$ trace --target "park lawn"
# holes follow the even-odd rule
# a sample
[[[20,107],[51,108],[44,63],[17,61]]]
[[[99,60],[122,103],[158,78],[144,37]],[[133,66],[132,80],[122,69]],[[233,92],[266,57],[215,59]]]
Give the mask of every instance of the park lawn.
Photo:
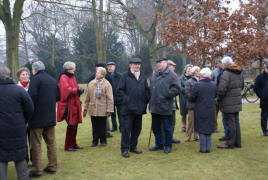
[[[220,133],[213,134],[212,150],[211,153],[205,154],[199,153],[199,143],[193,141],[186,143],[182,141],[185,139],[185,133],[180,133],[180,120],[179,111],[177,111],[177,122],[174,135],[176,139],[182,140],[181,144],[174,144],[171,154],[164,154],[163,151],[151,152],[148,149],[148,142],[151,125],[151,118],[149,114],[143,116],[143,128],[139,139],[138,148],[142,150],[144,154],[138,155],[131,153],[128,159],[122,158],[120,153],[120,142],[121,136],[118,131],[113,133],[114,137],[108,139],[108,143],[107,147],[90,147],[92,139],[91,126],[91,122],[88,116],[83,121],[78,130],[78,144],[85,148],[76,152],[64,152],[64,145],[66,126],[66,122],[57,123],[56,130],[56,134],[58,161],[58,169],[56,175],[43,174],[40,180],[77,180],[104,179],[113,179],[118,180],[123,179],[172,179],[209,180],[213,179],[256,180],[267,179],[268,173],[267,169],[268,165],[268,138],[262,135],[260,125],[260,110],[257,104],[247,104],[243,106],[243,112],[240,113],[240,120],[242,136],[242,142],[243,148],[240,149],[226,150],[217,149],[216,146],[220,144],[218,140],[223,134],[223,129],[221,119],[218,119]],[[16,180],[16,175],[13,163],[9,163],[8,176],[8,180]],[[43,168],[47,164],[46,151],[45,145],[43,141]],[[154,136],[152,135],[151,147],[154,141]]]

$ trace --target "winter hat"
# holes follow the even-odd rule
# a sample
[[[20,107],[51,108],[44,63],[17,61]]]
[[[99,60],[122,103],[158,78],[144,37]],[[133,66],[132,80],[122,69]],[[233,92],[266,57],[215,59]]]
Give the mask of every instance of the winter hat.
[[[202,69],[201,69],[200,73],[200,77],[209,77],[210,79],[211,75],[211,70],[208,68],[204,68]]]

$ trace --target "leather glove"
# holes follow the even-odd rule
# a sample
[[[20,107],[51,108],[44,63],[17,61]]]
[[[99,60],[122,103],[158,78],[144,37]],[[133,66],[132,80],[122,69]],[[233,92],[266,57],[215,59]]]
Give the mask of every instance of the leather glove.
[[[107,117],[111,116],[112,114],[112,112],[107,112]]]
[[[80,86],[77,90],[78,94],[80,95],[84,93],[84,88],[80,88]]]
[[[85,118],[87,114],[87,110],[85,108],[83,112],[83,117]]]

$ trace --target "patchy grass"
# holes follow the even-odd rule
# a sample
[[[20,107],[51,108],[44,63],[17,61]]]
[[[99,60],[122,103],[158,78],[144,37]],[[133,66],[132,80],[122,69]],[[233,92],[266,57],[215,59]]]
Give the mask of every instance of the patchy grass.
[[[142,150],[144,154],[138,155],[131,153],[128,159],[122,158],[120,152],[120,143],[121,135],[118,131],[113,133],[114,137],[108,139],[108,147],[102,147],[99,146],[94,148],[90,147],[92,139],[91,124],[89,117],[85,118],[79,127],[78,134],[78,144],[84,147],[84,149],[76,152],[64,152],[64,145],[66,126],[64,122],[57,124],[56,130],[58,161],[58,170],[56,175],[49,175],[44,173],[40,180],[73,180],[104,179],[114,179],[118,180],[123,179],[181,179],[200,180],[215,179],[256,180],[267,179],[268,173],[267,169],[268,161],[268,148],[267,137],[262,136],[260,125],[260,111],[257,104],[247,104],[243,106],[243,112],[240,113],[240,119],[243,149],[221,150],[215,147],[221,143],[217,140],[223,135],[223,130],[221,118],[218,120],[220,132],[212,135],[212,153],[204,154],[199,153],[199,143],[192,141],[188,143],[183,142],[173,146],[172,153],[167,155],[160,151],[151,153],[148,149],[148,140],[150,132],[151,122],[150,114],[143,116],[143,128],[139,140],[138,148]],[[175,129],[175,139],[185,140],[185,133],[180,133],[180,118],[178,110],[177,112],[177,123]],[[15,166],[10,162],[8,172],[8,180],[16,180]],[[47,164],[46,151],[45,145],[43,141],[43,168]],[[152,139],[151,146],[153,146],[154,137],[152,134]]]

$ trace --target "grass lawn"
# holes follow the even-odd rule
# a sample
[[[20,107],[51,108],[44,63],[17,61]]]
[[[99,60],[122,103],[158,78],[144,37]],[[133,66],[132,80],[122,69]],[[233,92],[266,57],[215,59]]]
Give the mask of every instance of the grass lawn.
[[[174,145],[171,153],[167,155],[163,151],[153,152],[148,151],[148,141],[151,124],[151,118],[149,114],[143,116],[143,128],[139,138],[138,148],[142,150],[144,154],[138,155],[131,153],[130,158],[126,159],[121,157],[120,148],[120,143],[121,135],[118,131],[113,133],[114,137],[108,139],[108,147],[90,147],[92,139],[91,126],[91,122],[89,117],[84,119],[78,130],[78,144],[84,147],[84,149],[76,152],[64,152],[64,145],[66,126],[66,122],[58,123],[56,127],[57,150],[58,156],[58,169],[56,175],[51,175],[45,174],[39,179],[46,180],[79,180],[102,179],[114,179],[118,180],[122,179],[188,179],[192,180],[196,179],[201,180],[221,179],[228,180],[246,180],[250,179],[255,180],[266,180],[268,175],[268,138],[262,135],[260,125],[260,110],[257,104],[247,104],[243,106],[243,112],[240,113],[240,119],[242,138],[242,144],[243,148],[230,150],[220,150],[215,147],[221,143],[217,140],[223,135],[223,129],[220,115],[218,120],[220,132],[212,135],[212,153],[204,154],[199,153],[199,143],[193,141]],[[180,120],[179,111],[177,111],[177,122],[174,135],[176,139],[185,140],[185,133],[180,133]],[[9,163],[8,176],[8,180],[16,180],[16,175],[13,163]],[[47,164],[46,151],[44,141],[43,144],[43,168]],[[154,140],[153,134],[152,139],[151,146],[153,146]]]

